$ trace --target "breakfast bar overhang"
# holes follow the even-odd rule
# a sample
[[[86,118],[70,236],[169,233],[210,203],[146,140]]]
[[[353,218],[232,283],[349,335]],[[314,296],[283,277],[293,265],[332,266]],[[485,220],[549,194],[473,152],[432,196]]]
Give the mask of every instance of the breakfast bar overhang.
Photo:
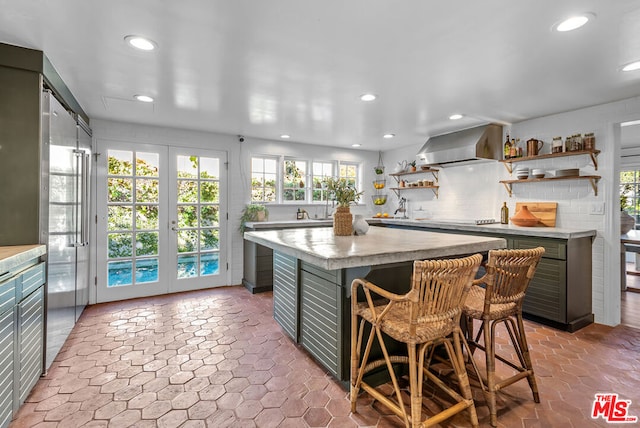
[[[365,236],[335,236],[331,227],[245,232],[244,239],[274,249],[273,296],[274,317],[286,333],[309,352],[321,364],[339,380],[347,382],[349,378],[350,286],[354,278],[364,278],[393,292],[402,293],[408,291],[414,260],[454,257],[477,253],[485,253],[492,249],[506,248],[506,241],[501,238],[450,234],[433,232],[371,227]]]

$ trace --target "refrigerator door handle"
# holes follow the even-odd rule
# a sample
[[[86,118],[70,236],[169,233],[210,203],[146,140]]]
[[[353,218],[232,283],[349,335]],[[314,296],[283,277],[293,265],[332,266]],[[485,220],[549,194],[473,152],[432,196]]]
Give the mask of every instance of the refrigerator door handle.
[[[90,154],[83,150],[74,150],[78,160],[78,176],[80,180],[79,196],[80,208],[78,215],[79,217],[78,221],[80,229],[80,233],[79,240],[76,234],[76,242],[72,245],[75,247],[89,246],[88,237],[88,219],[89,215],[88,186],[88,171],[90,159]]]
[[[83,151],[81,158],[81,166],[82,182],[81,189],[82,193],[81,206],[81,242],[82,246],[88,246],[89,244],[88,234],[89,226],[88,224],[89,220],[89,177],[90,153]]]

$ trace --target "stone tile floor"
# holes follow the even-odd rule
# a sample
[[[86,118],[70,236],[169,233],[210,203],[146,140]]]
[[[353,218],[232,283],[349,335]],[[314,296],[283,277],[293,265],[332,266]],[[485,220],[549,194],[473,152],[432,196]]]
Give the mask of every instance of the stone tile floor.
[[[252,295],[242,287],[225,287],[216,289],[96,305],[87,308],[47,374],[37,384],[10,427],[216,427],[401,427],[402,421],[363,394],[358,401],[358,413],[351,414],[347,392],[303,350],[286,337],[272,318],[272,293]],[[590,414],[595,392],[612,392],[631,402],[628,414],[640,416],[640,330],[624,326],[613,328],[593,324],[572,334],[527,321],[528,334],[542,402],[534,404],[527,382],[517,382],[498,394],[499,427],[574,427],[611,426],[602,419],[592,420]],[[474,391],[481,426],[488,426],[488,413],[481,391]],[[462,412],[441,426],[468,426],[466,414]],[[425,411],[436,408],[439,400],[431,400],[428,387],[425,391]]]

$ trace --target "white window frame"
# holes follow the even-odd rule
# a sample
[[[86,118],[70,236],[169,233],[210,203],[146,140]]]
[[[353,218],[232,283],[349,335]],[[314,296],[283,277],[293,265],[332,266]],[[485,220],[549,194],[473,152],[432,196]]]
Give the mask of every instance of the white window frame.
[[[251,203],[268,204],[275,204],[279,203],[280,199],[280,191],[281,161],[280,156],[266,155],[257,154],[255,155],[251,155],[250,160],[249,189],[250,195],[249,195]],[[276,168],[275,175],[276,173],[274,190],[275,192],[275,200],[271,201],[265,201],[264,199],[260,201],[254,200],[252,190],[253,190],[252,183],[253,176],[254,172],[253,167],[253,159],[261,159],[263,164],[263,169],[261,172],[263,175],[263,180],[266,173],[264,168],[264,164],[266,160],[272,160],[276,162]],[[264,191],[264,184],[263,186],[263,193]]]
[[[249,189],[249,198],[252,203],[261,203],[269,205],[321,205],[326,203],[327,200],[313,201],[313,190],[314,192],[313,178],[319,176],[314,176],[313,171],[313,163],[332,164],[333,177],[339,177],[341,165],[355,166],[356,170],[355,185],[361,192],[363,179],[362,174],[362,162],[305,158],[281,155],[277,156],[261,154],[251,154],[250,158]],[[253,175],[253,168],[252,164],[254,158],[276,160],[276,196],[275,201],[270,202],[262,201],[253,201],[251,192],[252,190],[251,182]],[[285,161],[305,162],[304,187],[305,195],[304,200],[284,200]],[[364,204],[361,200],[358,204]]]

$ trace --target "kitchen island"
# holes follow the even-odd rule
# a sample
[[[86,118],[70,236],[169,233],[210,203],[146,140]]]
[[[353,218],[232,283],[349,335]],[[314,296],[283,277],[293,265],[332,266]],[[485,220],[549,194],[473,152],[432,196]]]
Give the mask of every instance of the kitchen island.
[[[331,227],[310,228],[245,232],[245,240],[259,244],[273,250],[273,277],[274,317],[288,335],[301,345],[338,379],[346,382],[349,378],[350,293],[351,282],[354,278],[362,277],[396,293],[403,293],[409,290],[413,261],[434,258],[456,257],[506,247],[506,240],[501,238],[461,235],[421,231],[373,227],[364,236],[335,236]]]

